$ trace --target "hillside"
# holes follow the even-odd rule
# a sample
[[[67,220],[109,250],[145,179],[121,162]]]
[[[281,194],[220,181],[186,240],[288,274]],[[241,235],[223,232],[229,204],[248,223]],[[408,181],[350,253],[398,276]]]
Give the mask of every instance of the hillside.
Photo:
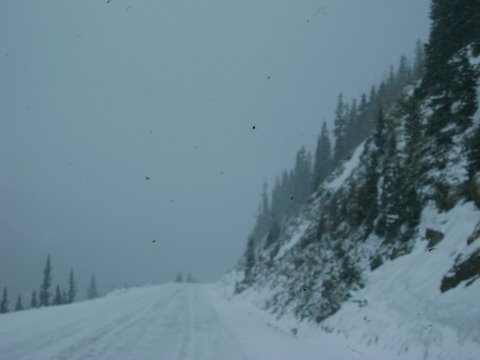
[[[432,1],[432,25],[429,43],[425,47],[425,58],[417,77],[407,79],[389,103],[382,98],[369,102],[370,112],[363,112],[364,124],[372,124],[371,130],[354,142],[348,142],[348,133],[359,133],[341,124],[342,105],[340,99],[335,121],[335,145],[332,157],[333,168],[295,210],[279,218],[273,210],[266,231],[254,231],[242,261],[230,277],[234,298],[249,298],[290,326],[299,320],[306,326],[319,326],[326,331],[343,334],[347,338],[355,338],[367,346],[380,347],[403,358],[432,357],[442,359],[477,358],[480,350],[480,308],[477,303],[480,296],[480,226],[480,114],[478,110],[480,63],[480,27],[478,2],[458,2]]]

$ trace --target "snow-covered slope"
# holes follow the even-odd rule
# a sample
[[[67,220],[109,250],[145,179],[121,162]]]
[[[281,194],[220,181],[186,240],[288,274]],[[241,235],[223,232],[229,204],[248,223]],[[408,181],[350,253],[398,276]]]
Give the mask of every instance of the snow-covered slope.
[[[465,281],[455,288],[445,293],[441,293],[440,286],[443,277],[453,265],[456,257],[467,248],[466,241],[474,229],[474,225],[480,221],[480,212],[470,203],[457,206],[447,213],[439,213],[433,208],[429,207],[423,210],[420,234],[424,234],[426,229],[431,228],[441,229],[446,237],[432,249],[428,247],[427,241],[418,240],[412,252],[393,261],[389,261],[368,275],[364,288],[352,294],[352,299],[343,305],[341,310],[323,322],[323,327],[363,342],[368,345],[391,351],[401,358],[419,358],[424,355],[434,359],[477,359],[480,355],[480,307],[478,303],[480,296],[480,282],[474,282],[468,286]]]
[[[356,344],[355,348],[370,356],[379,351],[388,353],[388,358],[480,359],[480,202],[480,119],[476,104],[457,94],[446,100],[435,93],[446,84],[424,89],[421,83],[405,87],[400,99],[388,109],[379,109],[374,131],[362,144],[351,151],[352,156],[338,166],[294,214],[282,218],[281,230],[275,242],[261,241],[250,254],[250,262],[241,265],[224,280],[231,283],[232,298],[250,301],[277,318],[277,326],[297,332],[322,330],[340,335]],[[471,96],[480,93],[479,80],[480,69],[477,62],[471,72],[462,75],[471,80],[467,93]],[[464,108],[461,112],[456,105],[457,98]]]
[[[300,336],[312,336],[322,338],[324,334],[334,334],[344,341],[347,346],[363,354],[368,358],[401,359],[478,359],[480,355],[480,281],[463,281],[455,288],[443,293],[439,290],[443,278],[454,266],[456,259],[470,255],[478,246],[479,237],[475,237],[476,227],[480,222],[480,211],[470,202],[459,204],[449,211],[441,213],[432,204],[423,210],[414,249],[408,254],[386,262],[366,275],[363,288],[351,291],[349,297],[333,315],[325,319],[318,325],[310,321],[299,322],[296,310],[305,300],[306,295],[311,297],[310,304],[320,301],[323,293],[321,288],[307,285],[309,274],[304,272],[304,282],[298,284],[297,294],[290,297],[290,302],[280,302],[283,307],[276,308],[272,300],[289,295],[278,295],[289,290],[287,277],[299,278],[285,273],[284,280],[275,275],[258,280],[258,284],[231,298],[241,303],[250,303],[258,309],[274,310],[275,314],[266,311],[263,316],[284,331],[294,331]],[[425,237],[428,229],[442,232],[445,238],[433,247]],[[241,272],[233,272],[224,279],[229,294],[234,294],[233,282],[242,280]],[[314,283],[321,283],[322,274]],[[298,227],[304,233],[304,224]],[[298,244],[297,236],[292,236]],[[290,241],[285,245],[290,248]]]

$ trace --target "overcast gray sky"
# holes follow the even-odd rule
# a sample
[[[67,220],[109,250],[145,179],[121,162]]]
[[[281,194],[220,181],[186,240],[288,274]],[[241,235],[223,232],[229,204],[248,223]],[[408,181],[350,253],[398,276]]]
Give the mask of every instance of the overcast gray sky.
[[[112,0],[109,4],[100,0],[1,0],[0,13],[0,286],[8,286],[13,294],[38,288],[46,255],[52,254],[55,283],[65,284],[70,266],[76,271],[82,296],[89,276],[94,273],[103,292],[117,285],[169,282],[177,270],[190,271],[202,280],[213,281],[234,265],[244,249],[245,239],[253,223],[263,180],[272,182],[277,173],[292,166],[296,149],[305,144],[312,151],[323,119],[331,121],[338,93],[342,91],[349,100],[382,79],[391,64],[396,64],[401,54],[411,55],[416,39],[427,40],[429,1],[425,0]]]

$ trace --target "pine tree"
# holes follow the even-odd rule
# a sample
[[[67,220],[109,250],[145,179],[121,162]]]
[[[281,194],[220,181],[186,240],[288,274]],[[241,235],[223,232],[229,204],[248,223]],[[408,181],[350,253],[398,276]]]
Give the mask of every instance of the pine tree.
[[[49,256],[48,254],[46,263],[43,272],[43,280],[40,289],[39,298],[40,306],[48,306],[50,302],[50,298],[51,274],[52,269],[50,255]]]
[[[480,171],[480,125],[473,133],[472,137],[468,140],[468,158],[469,160],[468,165],[468,169],[469,177],[472,178]]]
[[[386,126],[384,114],[382,108],[380,108],[376,119],[376,127],[375,132],[373,137],[377,152],[379,155],[383,154],[385,148],[386,136]]]
[[[271,226],[270,230],[268,233],[266,240],[265,247],[267,248],[277,242],[281,232],[280,227],[277,221],[274,221]]]
[[[313,190],[315,191],[318,187],[325,179],[329,175],[331,167],[331,144],[327,126],[325,121],[322,127],[321,133],[318,139],[317,144],[315,155],[314,169],[313,176]]]
[[[425,61],[425,57],[424,53],[423,46],[420,40],[417,40],[415,50],[414,68],[413,70],[415,79],[419,79],[423,73]]]
[[[192,272],[188,272],[186,280],[187,283],[192,283],[194,282],[193,277],[191,273]]]
[[[303,145],[300,150],[297,152],[293,174],[292,182],[293,186],[293,190],[292,209],[295,213],[298,209],[305,201],[311,193],[312,183],[312,170],[311,155],[306,150]]]
[[[416,179],[409,177],[403,177],[407,179],[407,183],[403,189],[400,199],[399,209],[401,218],[407,226],[407,230],[405,240],[409,240],[410,234],[415,227],[419,224],[422,207],[422,203],[419,195],[416,190]]]
[[[370,91],[368,102],[372,104],[373,104],[377,102],[377,90],[375,86],[376,85],[372,85]]]
[[[57,283],[55,291],[55,296],[54,296],[52,305],[59,305],[63,304],[62,298],[62,294],[60,288],[60,287]]]
[[[74,278],[74,274],[72,269],[71,268],[70,272],[68,284],[68,291],[67,303],[74,303],[75,301],[76,294],[77,290],[77,286],[76,282]]]
[[[334,131],[335,140],[334,159],[334,163],[337,164],[346,157],[347,150],[346,138],[347,136],[347,116],[348,110],[346,105],[343,101],[343,95],[341,92],[338,97],[336,111],[335,110]]]
[[[358,146],[369,134],[371,130],[371,125],[369,109],[369,105],[366,94],[362,93],[358,109],[358,119],[354,131],[357,134],[355,138],[355,142],[354,147]]]
[[[293,177],[292,172],[282,171],[281,188],[281,214],[286,216],[290,215],[293,211],[293,183]]]
[[[381,204],[380,208],[381,215],[376,228],[377,232],[380,236],[384,236],[387,242],[393,240],[396,235],[397,227],[400,221],[399,210],[400,212],[401,186],[401,181],[402,179],[400,171],[401,165],[397,155],[395,129],[390,120],[387,132],[388,142],[387,140],[385,152],[386,154],[386,159],[383,172],[383,183],[381,197]]]
[[[272,190],[271,201],[271,218],[272,222],[275,221],[280,221],[285,213],[282,210],[282,195],[283,197],[280,181],[278,177],[278,175],[275,180],[275,184]]]
[[[358,136],[359,136],[358,131],[358,126],[359,114],[357,100],[354,98],[351,104],[348,108],[347,106],[348,111],[346,115],[347,123],[346,131],[345,148],[345,152],[347,156],[355,147],[359,143]]]
[[[62,304],[69,304],[69,298],[67,292],[64,290],[62,290]]]
[[[406,56],[402,55],[400,59],[398,70],[397,69],[396,81],[398,84],[397,88],[397,92],[400,92],[405,85],[409,83],[412,77],[412,71],[408,60]]]
[[[8,311],[8,307],[9,303],[8,296],[7,288],[5,286],[3,289],[3,293],[2,300],[0,304],[0,314],[3,313],[7,313]]]
[[[377,200],[378,190],[377,188],[379,179],[378,170],[378,154],[373,154],[367,166],[364,185],[358,190],[358,199],[357,199],[360,211],[365,222],[367,235],[372,230],[373,224],[378,212],[378,205]]]
[[[469,199],[474,201],[476,205],[480,208],[480,145],[480,127],[477,127],[470,139],[467,142],[468,165],[467,168],[469,177],[468,186],[468,190],[467,194]]]
[[[98,293],[97,289],[96,280],[94,275],[92,275],[90,281],[87,291],[87,299],[91,300],[96,298],[98,297]]]
[[[253,234],[254,238],[258,240],[264,237],[268,231],[270,225],[271,219],[271,213],[269,203],[268,190],[268,186],[266,182],[264,182],[262,188],[261,199],[258,212],[256,224]]]
[[[417,151],[418,147],[423,136],[423,126],[421,122],[421,118],[418,101],[415,97],[409,97],[402,102],[401,105],[405,114],[405,127],[406,149],[409,160],[410,165],[416,165]]]
[[[456,132],[452,125],[456,125],[459,131],[466,129],[470,124],[477,105],[477,81],[479,74],[474,69],[469,60],[471,47],[475,48],[480,41],[480,14],[480,2],[476,0],[455,1],[445,0],[432,0],[431,11],[430,15],[432,22],[429,41],[426,46],[425,61],[425,74],[422,85],[424,89],[431,97],[431,105],[434,110],[429,120],[428,135],[434,135],[438,145],[449,145],[451,136]]]
[[[431,7],[430,17],[432,21],[429,42],[426,46],[426,72],[425,80],[428,84],[441,83],[449,80],[448,78],[454,74],[448,72],[449,62],[454,54],[470,45],[477,50],[480,43],[480,2],[476,0],[453,1],[449,0],[432,0]]]
[[[362,215],[357,217],[357,221],[363,218],[365,221],[365,230],[367,235],[373,228],[374,222],[379,212],[378,195],[378,185],[380,177],[379,170],[381,157],[382,157],[385,151],[386,135],[386,126],[382,108],[380,108],[378,113],[376,122],[377,124],[373,138],[373,142],[375,146],[367,162],[364,184],[358,189],[357,196],[357,200],[358,206]]]
[[[17,298],[17,301],[15,307],[15,311],[21,311],[23,310],[23,306],[22,301],[20,293]]]
[[[422,206],[421,200],[416,190],[421,165],[418,160],[421,147],[423,146],[424,140],[424,127],[421,120],[421,115],[419,107],[419,101],[414,95],[405,99],[400,103],[403,115],[405,119],[405,136],[406,144],[405,149],[407,157],[401,170],[403,174],[401,176],[403,183],[399,190],[401,192],[400,196],[399,211],[401,222],[407,225],[407,229],[404,235],[404,240],[408,240],[412,234],[413,229],[418,225]]]
[[[184,282],[183,281],[183,276],[182,272],[178,271],[180,272],[177,272],[175,279],[175,282],[180,283]]]
[[[247,246],[245,256],[245,281],[246,283],[250,283],[253,279],[252,278],[253,272],[253,268],[255,264],[255,257],[254,242],[254,238],[250,237],[247,242]]]
[[[32,292],[30,307],[33,308],[37,308],[39,306],[37,297],[37,293],[34,289]]]

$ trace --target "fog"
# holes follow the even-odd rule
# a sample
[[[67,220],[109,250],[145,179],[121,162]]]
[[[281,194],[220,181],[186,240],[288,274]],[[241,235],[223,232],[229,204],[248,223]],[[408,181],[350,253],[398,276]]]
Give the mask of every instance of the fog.
[[[293,165],[295,152],[302,144],[312,151],[323,120],[331,120],[340,90],[348,101],[385,77],[391,64],[396,65],[401,54],[412,55],[416,39],[426,41],[429,25],[427,0],[309,0],[177,1],[80,0],[34,1],[1,0],[0,13],[0,286],[7,286],[12,295],[22,291],[25,296],[40,285],[41,273],[47,254],[52,255],[54,283],[66,284],[69,268],[74,268],[82,297],[89,277],[94,273],[102,293],[119,286],[172,281],[177,271],[190,271],[201,281],[214,281],[235,264],[244,250],[245,240],[254,221],[262,182],[272,183],[277,174]]]

